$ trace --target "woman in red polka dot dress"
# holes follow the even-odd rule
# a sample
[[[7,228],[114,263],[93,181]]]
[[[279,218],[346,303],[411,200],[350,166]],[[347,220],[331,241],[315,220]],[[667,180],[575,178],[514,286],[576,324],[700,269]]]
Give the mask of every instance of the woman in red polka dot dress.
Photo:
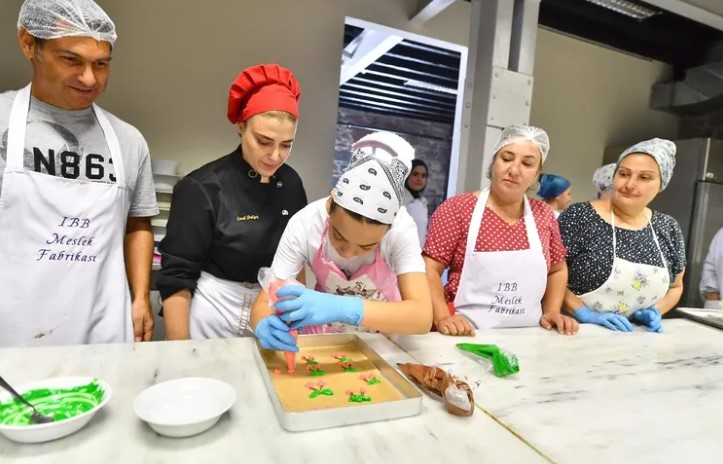
[[[551,209],[542,201],[526,198],[525,193],[538,178],[549,149],[549,139],[544,130],[530,126],[518,125],[506,128],[499,137],[488,173],[490,188],[448,198],[433,214],[423,252],[432,293],[435,325],[444,335],[474,335],[474,329],[539,326],[548,329],[557,328],[558,332],[570,335],[578,331],[578,322],[560,313],[567,282],[566,250],[561,239],[558,225]],[[448,284],[443,289],[441,275],[448,268]]]

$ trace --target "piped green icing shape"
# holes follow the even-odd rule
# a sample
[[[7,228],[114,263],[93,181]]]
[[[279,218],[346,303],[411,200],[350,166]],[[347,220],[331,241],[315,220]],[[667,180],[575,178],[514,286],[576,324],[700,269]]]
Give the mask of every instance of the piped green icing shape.
[[[357,369],[352,366],[347,366],[342,368],[346,372],[357,372]]]
[[[381,384],[381,381],[375,377],[368,380],[367,381],[367,385],[370,385]]]
[[[34,406],[41,414],[51,416],[57,422],[77,416],[92,409],[102,402],[105,396],[105,392],[96,380],[88,384],[66,389],[33,389],[21,395]],[[0,404],[0,424],[7,425],[32,425],[30,419],[32,410],[15,398]]]
[[[351,362],[352,360],[351,358],[347,357],[343,357],[338,359],[338,362],[342,363],[343,362]]]
[[[317,370],[310,370],[309,373],[310,376],[322,376],[326,374],[326,372],[320,369],[315,369]]]
[[[372,401],[371,397],[367,395],[357,394],[351,394],[348,401],[357,403],[368,402]]]
[[[313,399],[320,395],[333,396],[333,391],[329,388],[325,388],[323,389],[319,389],[315,390],[310,393],[309,398]]]

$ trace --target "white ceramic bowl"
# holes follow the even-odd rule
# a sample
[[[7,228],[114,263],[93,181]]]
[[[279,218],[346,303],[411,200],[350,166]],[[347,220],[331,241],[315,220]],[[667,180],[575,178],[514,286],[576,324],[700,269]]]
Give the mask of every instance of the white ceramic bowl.
[[[93,408],[81,414],[71,418],[50,423],[26,425],[0,425],[0,433],[4,435],[11,440],[22,443],[39,443],[58,439],[74,433],[86,425],[101,408],[110,400],[112,393],[110,386],[105,382],[97,380],[105,393],[101,402]],[[33,389],[46,388],[52,389],[61,388],[71,388],[93,382],[94,377],[56,377],[22,384],[14,387],[18,393],[23,394]],[[13,397],[3,390],[0,394],[0,402],[5,402]]]
[[[212,427],[226,411],[230,409],[236,400],[236,392],[233,387],[226,383],[215,379],[207,378],[181,378],[154,385],[141,392],[135,399],[133,405],[136,415],[149,424],[152,429],[158,433],[170,437],[186,437],[198,434]]]
[[[178,169],[178,162],[170,160],[151,159],[152,169],[152,173],[157,174],[166,175],[170,175],[174,176],[177,175]]]

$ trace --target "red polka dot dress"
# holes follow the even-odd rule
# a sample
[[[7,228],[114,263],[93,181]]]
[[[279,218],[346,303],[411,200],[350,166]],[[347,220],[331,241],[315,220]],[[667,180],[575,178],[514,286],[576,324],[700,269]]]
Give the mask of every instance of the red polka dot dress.
[[[470,222],[478,198],[472,193],[466,193],[448,199],[439,206],[430,219],[429,228],[423,251],[424,255],[444,264],[448,269],[448,282],[445,288],[445,300],[449,302],[454,301],[459,285],[465,258],[465,251]],[[475,247],[475,252],[524,250],[530,248],[527,236],[524,217],[511,226],[486,206],[484,211],[482,225]],[[535,199],[529,199],[530,205],[537,229],[548,268],[565,260],[566,250],[561,238],[558,224],[550,207],[543,202]]]

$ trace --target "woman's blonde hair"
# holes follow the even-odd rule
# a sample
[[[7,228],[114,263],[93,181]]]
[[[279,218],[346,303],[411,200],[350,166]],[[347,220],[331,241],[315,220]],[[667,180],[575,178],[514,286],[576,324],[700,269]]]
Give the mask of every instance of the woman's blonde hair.
[[[240,123],[239,124],[239,133],[241,133],[246,129],[248,120],[258,116],[268,118],[276,119],[282,122],[291,122],[295,124],[298,122],[297,118],[292,114],[288,112],[279,110],[272,110],[261,113],[259,113]]]

